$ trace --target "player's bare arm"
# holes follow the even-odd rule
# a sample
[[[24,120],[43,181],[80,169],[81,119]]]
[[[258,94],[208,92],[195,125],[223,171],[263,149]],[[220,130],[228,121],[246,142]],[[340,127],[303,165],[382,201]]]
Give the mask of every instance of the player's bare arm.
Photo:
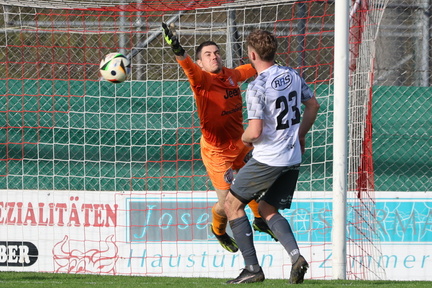
[[[306,101],[302,102],[305,106],[304,112],[302,118],[302,119],[299,130],[299,139],[302,153],[306,152],[305,151],[305,137],[308,131],[309,131],[316,119],[320,105],[315,97],[312,97]]]
[[[253,142],[255,142],[261,135],[263,128],[263,120],[261,119],[250,119],[247,127],[242,136],[242,140],[245,144],[247,146],[253,146]]]

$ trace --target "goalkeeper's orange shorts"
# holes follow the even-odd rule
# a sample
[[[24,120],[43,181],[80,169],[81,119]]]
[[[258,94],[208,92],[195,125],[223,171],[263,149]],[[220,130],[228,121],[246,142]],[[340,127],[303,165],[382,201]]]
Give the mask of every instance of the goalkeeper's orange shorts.
[[[247,154],[252,148],[245,146],[241,139],[237,141],[221,146],[214,146],[205,141],[205,139],[201,136],[200,144],[201,152],[201,156],[209,177],[215,189],[228,190],[233,179],[234,170],[238,170],[245,165],[244,159]]]

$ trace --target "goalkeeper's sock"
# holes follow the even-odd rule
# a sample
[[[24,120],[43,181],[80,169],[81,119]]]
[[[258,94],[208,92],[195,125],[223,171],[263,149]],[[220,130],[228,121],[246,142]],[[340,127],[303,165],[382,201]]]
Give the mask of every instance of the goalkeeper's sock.
[[[248,205],[253,213],[254,217],[257,218],[261,218],[261,215],[259,214],[258,207],[258,203],[254,200],[253,200],[249,202]]]
[[[221,215],[216,212],[215,206],[213,206],[212,211],[212,220],[213,232],[217,235],[222,235],[226,233],[226,228],[228,220],[227,217]]]

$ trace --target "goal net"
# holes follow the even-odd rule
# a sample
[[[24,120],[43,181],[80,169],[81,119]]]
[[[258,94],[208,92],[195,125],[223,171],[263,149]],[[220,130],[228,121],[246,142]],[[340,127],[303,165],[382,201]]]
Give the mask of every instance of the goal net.
[[[0,110],[0,241],[0,270],[131,275],[211,277],[229,278],[237,275],[243,264],[242,256],[225,252],[210,233],[207,226],[216,197],[201,160],[199,149],[200,128],[193,97],[186,77],[162,37],[161,22],[175,23],[182,46],[193,56],[196,45],[208,39],[219,43],[227,68],[247,62],[244,44],[245,36],[255,28],[267,29],[276,34],[279,42],[277,60],[298,70],[314,91],[321,107],[316,123],[308,135],[308,144],[292,209],[282,212],[292,225],[302,253],[311,264],[306,279],[331,279],[331,246],[332,136],[333,102],[334,1],[231,1],[227,0],[177,1],[78,1],[57,0],[48,1],[0,0],[1,85]],[[380,18],[385,9],[386,0],[352,1],[350,20],[349,154],[348,229],[347,279],[381,279],[386,276],[379,262],[380,246],[375,225],[374,188],[371,143],[371,105],[374,70],[374,40],[379,30]],[[268,278],[289,278],[291,264],[281,245],[265,234],[256,233],[254,237],[260,262]],[[125,83],[113,84],[100,79],[99,64],[104,56],[112,51],[131,56],[131,73]]]

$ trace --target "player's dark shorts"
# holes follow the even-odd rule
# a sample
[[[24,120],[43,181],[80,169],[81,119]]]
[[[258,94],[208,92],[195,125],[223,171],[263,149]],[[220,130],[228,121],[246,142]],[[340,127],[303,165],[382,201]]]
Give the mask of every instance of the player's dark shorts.
[[[232,194],[243,203],[245,204],[249,203],[252,199],[259,201],[263,200],[278,209],[286,209],[290,208],[298,177],[300,164],[286,167],[276,167],[261,163],[252,158],[247,163],[238,173],[230,189]]]

